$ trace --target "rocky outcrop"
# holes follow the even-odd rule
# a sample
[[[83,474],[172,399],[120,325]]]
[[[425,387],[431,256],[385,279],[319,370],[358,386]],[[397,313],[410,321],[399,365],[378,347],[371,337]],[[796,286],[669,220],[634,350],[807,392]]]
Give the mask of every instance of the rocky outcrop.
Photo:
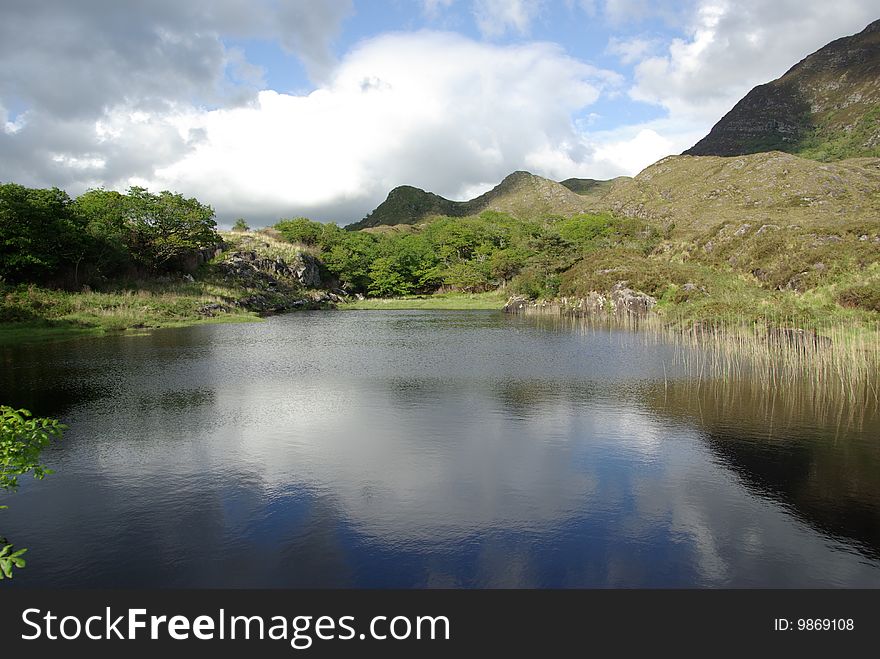
[[[611,305],[616,314],[639,316],[643,316],[648,314],[656,304],[656,299],[646,294],[632,290],[627,286],[627,282],[621,281],[616,284],[612,287],[610,296],[611,300]]]
[[[709,134],[684,153],[690,155],[733,156],[775,150],[797,153],[812,150],[817,157],[820,151],[825,159],[877,155],[880,148],[880,118],[876,112],[880,100],[880,21],[875,21],[858,34],[833,41],[797,64],[779,79],[754,88],[726,115],[714,126]]]
[[[629,288],[624,280],[614,285],[609,293],[591,292],[584,297],[562,297],[549,300],[533,300],[523,296],[510,297],[502,310],[507,313],[516,313],[529,314],[533,313],[584,316],[614,315],[628,317],[643,317],[649,314],[656,304],[656,299],[646,294]]]
[[[220,270],[229,275],[248,282],[262,283],[270,287],[277,286],[280,278],[285,278],[295,281],[304,287],[315,288],[322,285],[318,260],[313,256],[304,252],[299,252],[290,264],[279,258],[272,259],[261,255],[254,251],[233,252],[219,266]]]
[[[293,257],[286,260],[253,250],[244,249],[226,254],[223,260],[215,266],[223,279],[236,288],[246,290],[246,294],[227,304],[214,303],[205,306],[200,313],[209,316],[217,315],[233,307],[237,307],[263,314],[278,313],[300,309],[313,309],[331,307],[344,300],[344,291],[330,293],[316,289],[322,285],[320,262],[312,255],[302,251],[296,252]]]

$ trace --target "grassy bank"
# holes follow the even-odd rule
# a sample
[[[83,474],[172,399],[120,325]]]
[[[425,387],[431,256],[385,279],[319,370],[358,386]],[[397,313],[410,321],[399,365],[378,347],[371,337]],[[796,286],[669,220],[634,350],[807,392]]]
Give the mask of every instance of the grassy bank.
[[[220,255],[199,267],[193,276],[174,274],[134,280],[106,282],[99,291],[86,287],[78,291],[59,290],[31,284],[10,285],[0,282],[0,344],[41,341],[126,331],[136,331],[210,323],[247,322],[259,320],[260,315],[299,306],[307,308],[317,305],[322,291],[305,289],[291,274],[281,271],[279,264],[294,263],[301,250],[292,245],[263,234],[226,234],[222,235],[226,246]]]
[[[32,286],[0,287],[0,343],[31,342],[123,331],[173,327],[204,323],[258,321],[257,314],[241,309],[227,309],[223,306],[241,292],[234,287],[226,287],[204,281],[182,282],[154,280],[132,283],[128,287],[98,292],[92,291],[70,292]],[[224,312],[213,315],[211,309],[221,307]]]
[[[366,298],[362,300],[353,300],[337,305],[339,309],[348,310],[411,310],[422,309],[445,310],[500,310],[504,305],[507,298],[504,293],[497,291],[492,291],[484,293],[440,293],[431,295],[415,296],[408,296],[396,298]]]

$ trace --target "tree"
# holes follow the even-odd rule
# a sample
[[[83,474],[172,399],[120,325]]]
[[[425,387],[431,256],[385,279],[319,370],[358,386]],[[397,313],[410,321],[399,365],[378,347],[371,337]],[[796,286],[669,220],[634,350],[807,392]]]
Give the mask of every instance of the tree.
[[[235,232],[247,232],[251,229],[243,218],[237,218],[234,223],[232,229]]]
[[[154,269],[173,269],[174,261],[193,253],[217,245],[220,240],[215,230],[214,212],[211,206],[202,204],[194,198],[185,198],[182,194],[163,191],[157,195],[149,192],[145,188],[132,186],[129,190],[126,211],[126,221],[134,233],[136,249],[131,251],[135,257]]]
[[[422,235],[405,235],[393,236],[380,243],[379,252],[381,256],[374,261],[370,268],[371,282],[367,292],[372,295],[385,296],[407,295],[427,288],[428,279],[433,279],[435,275],[434,267],[438,261],[432,246]]]
[[[307,245],[318,245],[324,231],[322,223],[313,221],[302,217],[298,217],[293,219],[281,220],[275,225],[275,229],[279,231],[286,241],[293,243],[299,243]]]
[[[91,249],[87,256],[90,265],[98,276],[112,276],[122,272],[131,265],[133,260],[130,250],[134,243],[132,232],[126,220],[128,201],[127,197],[120,192],[101,189],[90,189],[78,197],[73,204],[74,209],[85,225],[85,231],[89,237]]]
[[[41,452],[53,441],[60,439],[66,426],[53,419],[34,418],[28,410],[16,410],[7,406],[0,406],[0,490],[8,492],[18,487],[18,476],[32,472],[35,478],[40,479],[52,472],[40,463]],[[0,537],[0,579],[12,577],[12,568],[24,568],[27,561],[21,556],[28,550],[16,548],[4,538]]]
[[[78,216],[72,212],[71,200],[65,192],[57,188],[45,189],[33,189],[10,183],[0,185],[0,276],[12,282],[33,281],[45,281],[59,275],[64,269],[73,265],[82,255],[85,248],[84,234]]]
[[[373,234],[361,232],[341,232],[342,234],[330,250],[323,253],[322,257],[326,265],[332,274],[338,278],[344,289],[356,292],[366,293],[371,283],[370,267],[377,256],[377,239]]]

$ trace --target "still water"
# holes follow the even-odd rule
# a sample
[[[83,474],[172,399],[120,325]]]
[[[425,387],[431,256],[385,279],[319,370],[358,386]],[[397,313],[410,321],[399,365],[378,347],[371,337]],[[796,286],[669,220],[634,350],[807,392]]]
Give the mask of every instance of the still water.
[[[57,472],[40,482],[24,477],[18,492],[1,497],[0,532],[29,550],[29,565],[4,587],[880,587],[880,414],[843,398],[830,403],[806,391],[770,391],[751,382],[692,381],[675,371],[672,347],[649,343],[636,332],[583,330],[570,325],[491,312],[297,312],[254,324],[208,326],[0,349],[0,401],[61,419],[71,428],[45,460]]]

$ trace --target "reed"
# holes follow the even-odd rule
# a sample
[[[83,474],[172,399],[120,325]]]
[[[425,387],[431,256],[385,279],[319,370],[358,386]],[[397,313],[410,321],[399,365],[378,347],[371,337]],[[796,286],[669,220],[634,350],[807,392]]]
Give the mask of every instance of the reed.
[[[750,381],[770,392],[779,390],[809,392],[818,399],[844,400],[855,406],[880,402],[880,323],[835,321],[806,323],[803,319],[782,317],[760,322],[744,318],[732,318],[710,322],[690,322],[672,321],[660,315],[596,314],[573,317],[550,307],[548,315],[557,321],[575,325],[587,331],[616,331],[637,332],[648,344],[673,346],[671,362],[665,365],[669,373],[678,374],[700,381]]]

